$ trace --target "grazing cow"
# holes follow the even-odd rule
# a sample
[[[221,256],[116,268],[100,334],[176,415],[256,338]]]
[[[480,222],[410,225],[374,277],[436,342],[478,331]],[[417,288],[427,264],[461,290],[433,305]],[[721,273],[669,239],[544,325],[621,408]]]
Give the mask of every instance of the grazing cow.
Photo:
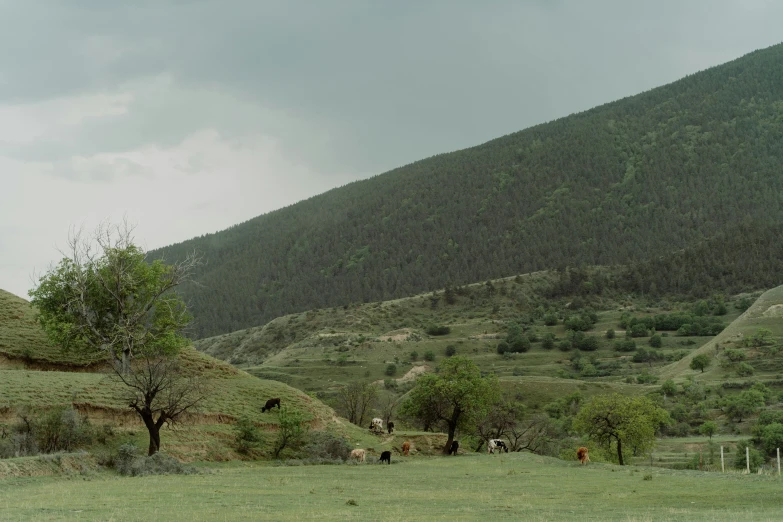
[[[365,462],[366,452],[366,450],[362,449],[356,449],[352,450],[350,455],[352,459],[356,460],[360,462]]]
[[[373,418],[371,424],[369,428],[373,433],[382,433],[383,429],[383,420],[379,418]]]
[[[494,454],[494,450],[497,449],[500,453],[503,449],[508,454],[508,448],[502,439],[490,439],[487,446],[488,448],[488,454]]]
[[[588,453],[588,448],[586,447],[580,447],[577,451],[577,457],[581,464],[585,464],[590,461]]]
[[[409,456],[409,455],[411,444],[409,441],[405,441],[402,446],[402,451],[405,456]]]
[[[459,442],[457,441],[453,441],[449,450],[449,455],[453,455],[456,456],[459,448]]]
[[[383,451],[381,454],[379,463],[384,463],[382,462],[387,461],[390,466],[391,452],[389,451]]]
[[[394,422],[390,421],[387,423],[388,434],[392,434],[394,430],[395,424],[394,426]]]
[[[277,406],[279,410],[280,408],[280,398],[274,398],[267,400],[265,405],[262,409],[262,413],[268,410],[270,410],[275,406]]]

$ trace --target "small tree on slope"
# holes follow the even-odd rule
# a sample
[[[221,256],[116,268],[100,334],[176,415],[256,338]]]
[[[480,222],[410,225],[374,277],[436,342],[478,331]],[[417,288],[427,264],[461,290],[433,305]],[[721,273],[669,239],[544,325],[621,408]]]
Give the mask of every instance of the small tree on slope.
[[[184,302],[173,290],[189,278],[192,271],[199,261],[194,255],[179,263],[167,264],[160,260],[148,262],[144,251],[133,243],[132,229],[127,226],[115,227],[104,225],[97,230],[94,242],[86,240],[78,234],[69,239],[69,248],[61,262],[41,277],[37,287],[30,292],[31,300],[39,314],[38,319],[51,342],[66,350],[83,350],[104,353],[118,381],[126,386],[120,398],[141,417],[150,434],[149,455],[161,449],[159,431],[163,424],[173,423],[205,397],[206,389],[197,378],[184,375],[176,357],[181,348],[189,343],[182,333],[191,319]]]

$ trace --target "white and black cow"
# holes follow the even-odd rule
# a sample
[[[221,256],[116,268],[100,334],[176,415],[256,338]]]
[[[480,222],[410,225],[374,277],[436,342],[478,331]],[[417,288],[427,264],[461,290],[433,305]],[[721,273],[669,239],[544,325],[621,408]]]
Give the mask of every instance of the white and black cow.
[[[369,428],[373,433],[382,433],[383,431],[383,420],[380,418],[373,418],[371,424]]]
[[[490,439],[487,444],[488,450],[488,454],[494,454],[494,450],[497,449],[500,453],[503,449],[508,454],[508,448],[504,441],[500,439]]]

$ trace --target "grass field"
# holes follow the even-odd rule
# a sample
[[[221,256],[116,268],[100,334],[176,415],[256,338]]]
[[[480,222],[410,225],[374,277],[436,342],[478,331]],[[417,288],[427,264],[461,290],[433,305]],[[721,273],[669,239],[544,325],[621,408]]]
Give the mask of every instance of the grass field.
[[[783,500],[779,493],[783,482],[778,476],[707,473],[632,466],[624,467],[592,463],[587,466],[528,454],[483,455],[471,454],[457,457],[393,459],[393,465],[281,466],[250,464],[212,465],[199,475],[123,478],[107,475],[74,475],[72,479],[30,478],[0,481],[0,517],[4,520],[86,520],[122,521],[147,520],[311,520],[613,520],[636,521],[659,520],[781,520]]]

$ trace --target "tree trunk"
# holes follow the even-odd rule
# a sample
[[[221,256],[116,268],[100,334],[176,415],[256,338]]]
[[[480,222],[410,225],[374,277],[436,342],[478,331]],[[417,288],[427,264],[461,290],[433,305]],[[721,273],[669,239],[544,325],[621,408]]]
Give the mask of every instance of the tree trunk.
[[[137,410],[148,430],[149,436],[149,441],[148,456],[151,456],[160,450],[160,429],[163,423],[162,418],[157,422],[155,422],[151,413],[146,411],[139,411]]]
[[[130,372],[130,365],[131,353],[129,348],[125,348],[122,353],[122,374],[127,376]]]
[[[617,447],[618,455],[619,465],[624,465],[622,451],[622,444],[620,439],[618,437],[617,442]]]
[[[447,423],[448,427],[448,438],[445,446],[443,451],[444,455],[448,455],[455,437],[456,430],[461,411],[459,407],[455,407],[453,412],[452,417]]]

